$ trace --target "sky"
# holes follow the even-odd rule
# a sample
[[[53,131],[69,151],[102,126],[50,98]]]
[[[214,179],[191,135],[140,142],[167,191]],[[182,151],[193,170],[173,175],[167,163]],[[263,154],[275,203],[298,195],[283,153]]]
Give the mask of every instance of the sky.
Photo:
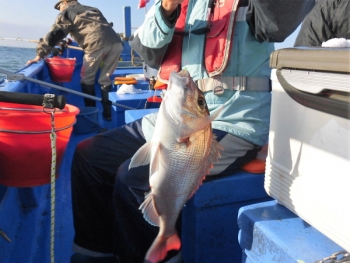
[[[0,0],[0,38],[18,38],[33,40],[39,40],[39,38],[44,36],[50,29],[59,11],[53,8],[58,1],[59,0],[18,0],[11,1]],[[145,8],[138,9],[138,0],[80,0],[79,2],[84,5],[91,6],[99,8],[109,22],[113,22],[114,26],[113,27],[117,33],[124,33],[124,6],[130,6],[132,19],[131,24],[132,28],[136,28],[142,24],[145,16]],[[36,44],[31,42],[7,40],[0,40],[0,46],[34,47],[35,49]],[[146,11],[150,8],[151,0],[146,7]]]
[[[58,0],[20,0],[10,1],[0,0],[0,46],[10,46],[35,48],[36,44],[25,41],[1,40],[1,38],[18,38],[30,40],[38,40],[48,32],[53,24],[58,13],[53,7]],[[135,29],[142,24],[147,10],[151,7],[152,0],[147,4],[146,8],[138,9],[138,4],[139,0],[80,0],[79,2],[84,5],[96,7],[100,9],[108,21],[114,24],[113,28],[118,33],[124,33],[124,6],[131,6],[131,15],[132,19],[131,24],[132,28]],[[292,47],[299,28],[292,35],[283,42],[275,45],[276,49],[288,47]]]

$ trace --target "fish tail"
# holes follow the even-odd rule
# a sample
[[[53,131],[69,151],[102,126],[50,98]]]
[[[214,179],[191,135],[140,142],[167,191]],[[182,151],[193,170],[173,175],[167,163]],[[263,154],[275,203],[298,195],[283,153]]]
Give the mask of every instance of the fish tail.
[[[160,236],[158,235],[147,252],[144,263],[145,262],[153,263],[157,263],[162,260],[167,256],[168,251],[175,250],[179,250],[181,246],[181,241],[177,233],[174,233],[174,234],[168,237]]]

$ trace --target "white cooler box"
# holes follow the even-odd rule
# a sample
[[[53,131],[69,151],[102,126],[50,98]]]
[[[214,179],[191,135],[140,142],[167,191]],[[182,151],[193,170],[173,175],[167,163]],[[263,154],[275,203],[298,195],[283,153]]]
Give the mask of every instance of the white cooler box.
[[[265,188],[268,194],[346,250],[350,251],[350,107],[350,49],[340,48],[293,48],[274,51],[271,56],[270,65],[273,69],[271,78],[272,82],[272,106],[268,155],[266,165]]]

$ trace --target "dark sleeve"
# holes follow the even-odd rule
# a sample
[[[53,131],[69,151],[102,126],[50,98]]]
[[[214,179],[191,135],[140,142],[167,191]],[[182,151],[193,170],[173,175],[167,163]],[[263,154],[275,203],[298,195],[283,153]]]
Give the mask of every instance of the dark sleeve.
[[[323,42],[333,38],[341,38],[350,39],[350,0],[328,0],[326,1],[318,1],[314,8],[307,16],[303,22],[302,26],[296,39],[294,46],[321,46]]]
[[[64,31],[60,28],[55,27],[52,31],[51,30],[47,36],[47,40],[48,44],[50,47],[54,47],[57,43],[66,37],[66,35]]]
[[[60,13],[57,17],[51,29],[42,40],[38,44],[36,48],[36,53],[39,57],[43,58],[51,52],[52,48],[54,48],[57,43],[65,38],[68,34],[70,30],[69,27],[70,21],[67,17],[67,11],[68,9],[64,10],[66,11]]]
[[[136,51],[136,53],[140,55],[140,57],[144,60],[146,64],[152,68],[157,69],[159,68],[160,64],[165,53],[167,49],[167,45],[159,49],[149,48],[143,45],[142,44],[138,36],[133,34],[129,39],[129,43],[132,49]]]
[[[269,42],[283,42],[289,35],[293,33],[313,7],[315,4],[315,0],[250,0],[249,3],[246,19],[252,33],[255,38],[260,42],[266,41]]]
[[[173,12],[169,18],[166,17],[164,13],[165,13],[165,11],[161,4],[160,7],[160,8],[163,20],[164,20],[169,27],[174,27],[177,20],[180,15],[181,9],[181,5],[178,5],[177,9]]]
[[[43,58],[51,52],[51,51],[57,43],[66,37],[66,34],[61,29],[54,26],[50,32],[43,38],[43,41],[40,41],[37,45],[36,49],[36,53],[39,57]]]
[[[151,67],[151,68],[158,69],[165,53],[167,49],[168,45],[162,47],[157,49],[147,47],[142,44],[140,39],[138,35],[137,34],[133,34],[129,39],[129,43],[132,49],[133,49],[140,55],[147,65]],[[181,10],[181,6],[179,4],[178,7],[168,19],[165,15],[164,15],[162,6],[160,6],[160,10],[162,15],[162,18],[166,24],[170,27],[174,27],[177,20],[180,14]]]

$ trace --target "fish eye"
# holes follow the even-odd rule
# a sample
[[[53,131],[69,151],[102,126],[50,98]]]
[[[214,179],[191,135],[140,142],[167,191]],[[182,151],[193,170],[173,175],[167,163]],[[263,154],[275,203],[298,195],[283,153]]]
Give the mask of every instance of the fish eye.
[[[204,98],[199,98],[197,102],[200,107],[200,108],[204,109],[206,106],[206,102]]]

